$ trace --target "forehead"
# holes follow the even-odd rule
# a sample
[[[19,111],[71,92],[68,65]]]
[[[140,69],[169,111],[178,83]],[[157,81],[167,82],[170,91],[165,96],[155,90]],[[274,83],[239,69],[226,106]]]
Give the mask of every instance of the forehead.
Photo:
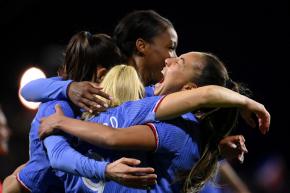
[[[178,40],[178,36],[174,28],[170,27],[168,28],[167,29],[167,30],[155,37],[153,40],[155,43],[164,44],[173,44],[171,43],[177,44]]]
[[[201,54],[197,52],[189,52],[184,54],[183,54],[179,56],[179,58],[183,58],[184,61],[186,65],[193,65],[193,67],[196,67],[201,68],[202,62],[202,54]]]

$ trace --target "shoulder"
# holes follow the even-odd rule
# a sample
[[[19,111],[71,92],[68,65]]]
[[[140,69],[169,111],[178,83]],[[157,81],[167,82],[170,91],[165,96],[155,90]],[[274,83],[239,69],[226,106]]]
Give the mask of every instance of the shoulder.
[[[147,106],[143,106],[143,105],[148,104],[154,104],[158,102],[158,101],[164,97],[165,96],[153,96],[149,97],[145,97],[145,98],[133,101],[130,101],[126,102],[119,106],[121,108],[125,108],[133,106],[139,106],[141,105],[145,108]]]
[[[75,117],[76,116],[71,104],[67,101],[57,100],[52,100],[54,101],[49,101],[41,104],[39,108],[39,111],[43,113],[44,116],[47,116],[54,113],[55,111],[55,107],[56,105],[60,105],[62,110],[66,116],[73,117]]]

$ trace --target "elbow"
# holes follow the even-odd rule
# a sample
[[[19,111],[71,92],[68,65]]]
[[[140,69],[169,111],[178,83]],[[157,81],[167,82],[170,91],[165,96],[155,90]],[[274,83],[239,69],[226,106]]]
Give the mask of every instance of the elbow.
[[[49,153],[48,151],[48,156],[50,165],[53,169],[62,170],[63,166],[65,166],[65,162],[64,164],[63,161],[60,156],[59,158],[56,153]]]
[[[61,168],[62,168],[60,163],[56,160],[52,159],[50,159],[50,166],[54,169],[61,170]]]

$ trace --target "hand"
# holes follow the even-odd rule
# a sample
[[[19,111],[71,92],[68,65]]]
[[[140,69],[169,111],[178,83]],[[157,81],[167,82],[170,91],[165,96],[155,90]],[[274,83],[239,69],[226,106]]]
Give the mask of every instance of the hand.
[[[107,165],[105,174],[107,178],[115,181],[123,185],[135,188],[148,189],[150,185],[152,185],[156,184],[157,175],[153,174],[154,170],[153,168],[147,167],[148,168],[133,167],[140,164],[140,160],[130,158],[126,158],[124,157],[111,163]]]
[[[57,111],[53,114],[47,117],[41,119],[38,133],[40,138],[41,139],[42,139],[58,131],[57,128],[58,123],[62,120],[63,116],[64,118],[65,116],[62,110],[60,105],[55,105],[55,110]]]
[[[237,135],[233,136],[227,136],[222,139],[219,143],[219,149],[222,156],[230,160],[231,159],[238,158],[238,159],[242,164],[244,160],[244,153],[247,153],[248,151],[245,144],[245,140],[243,136],[241,135]]]
[[[269,131],[271,117],[269,113],[263,105],[251,99],[249,99],[247,103],[245,108],[242,109],[241,114],[242,118],[252,127],[256,127],[256,124],[252,116],[254,112],[258,120],[259,128],[262,133],[265,134]]]
[[[100,112],[105,111],[108,106],[105,102],[100,99],[97,98],[96,95],[100,96],[106,99],[111,100],[111,97],[107,94],[101,91],[102,88],[97,85],[99,84],[86,81],[82,81],[84,82],[72,82],[68,88],[68,96],[71,101],[77,106],[84,109],[89,112]]]

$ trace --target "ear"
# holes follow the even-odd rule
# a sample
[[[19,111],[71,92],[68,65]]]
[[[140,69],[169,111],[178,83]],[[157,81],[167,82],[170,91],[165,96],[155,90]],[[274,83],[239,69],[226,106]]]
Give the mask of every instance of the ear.
[[[96,71],[97,77],[97,78],[96,82],[101,82],[106,74],[108,70],[106,68],[102,67],[97,67]]]
[[[139,37],[136,41],[136,47],[137,55],[142,56],[144,56],[146,52],[147,48],[149,45],[144,39],[140,38]]]
[[[196,84],[192,82],[189,82],[183,86],[182,89],[183,90],[189,90],[197,88],[197,85]]]

